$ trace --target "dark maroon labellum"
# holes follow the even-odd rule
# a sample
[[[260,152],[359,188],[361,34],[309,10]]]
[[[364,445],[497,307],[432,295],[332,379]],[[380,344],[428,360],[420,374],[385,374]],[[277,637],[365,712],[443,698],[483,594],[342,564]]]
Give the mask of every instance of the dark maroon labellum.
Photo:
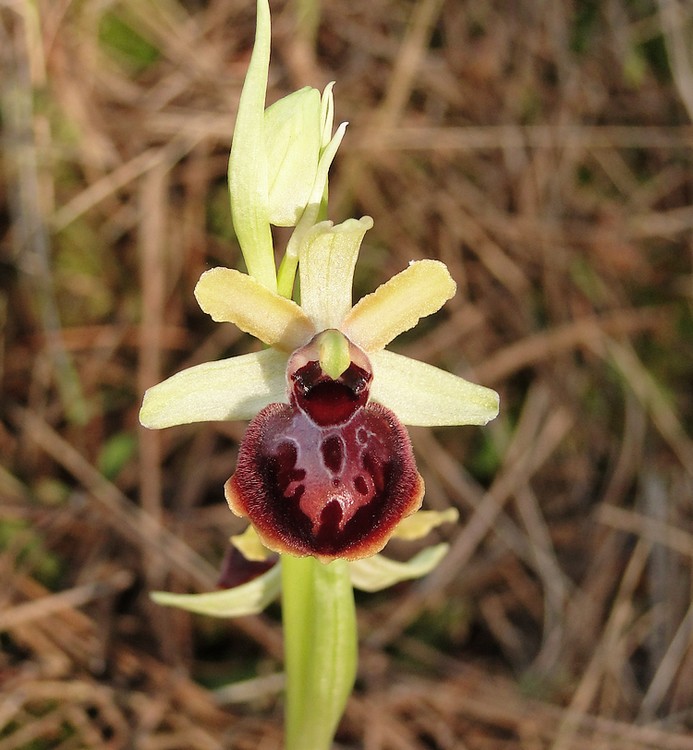
[[[234,546],[230,545],[223,559],[217,583],[217,589],[223,589],[234,588],[250,581],[262,575],[274,566],[277,562],[276,554],[267,560],[259,561],[249,560]]]
[[[349,347],[350,365],[337,379],[330,378],[323,370],[318,359],[316,338],[292,356],[287,372],[290,390],[290,404],[270,404],[252,420],[240,448],[236,473],[225,485],[226,496],[233,511],[250,519],[265,545],[277,551],[297,555],[313,555],[325,561],[337,558],[356,559],[374,554],[383,547],[401,519],[418,509],[423,496],[423,482],[417,471],[408,434],[393,412],[379,404],[367,402],[372,372],[366,355],[351,343]]]

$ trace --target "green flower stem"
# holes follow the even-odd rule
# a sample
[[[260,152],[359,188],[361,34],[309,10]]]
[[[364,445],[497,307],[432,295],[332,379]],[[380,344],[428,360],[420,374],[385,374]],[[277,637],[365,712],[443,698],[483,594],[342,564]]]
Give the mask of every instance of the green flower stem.
[[[311,557],[298,558],[282,555],[282,599],[285,654],[286,690],[286,750],[329,750],[333,737],[354,683],[357,664],[357,635],[355,606],[348,564],[345,560],[338,560],[326,565]]]

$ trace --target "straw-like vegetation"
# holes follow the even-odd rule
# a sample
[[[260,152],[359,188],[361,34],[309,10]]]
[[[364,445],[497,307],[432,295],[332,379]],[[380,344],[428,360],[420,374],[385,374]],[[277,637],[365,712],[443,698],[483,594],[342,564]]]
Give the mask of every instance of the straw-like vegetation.
[[[358,683],[337,738],[341,750],[597,750],[693,749],[693,462],[691,389],[693,353],[693,8],[680,1],[329,0],[320,4],[274,2],[274,51],[268,101],[299,87],[336,81],[337,121],[351,121],[330,182],[332,219],[369,213],[376,221],[363,249],[356,283],[359,296],[418,257],[441,258],[459,283],[456,299],[394,348],[500,390],[503,412],[487,429],[411,430],[431,508],[458,507],[462,522],[440,534],[453,545],[442,566],[422,582],[360,599],[361,662]],[[252,343],[231,325],[214,325],[196,306],[191,289],[203,269],[240,263],[229,215],[225,175],[235,109],[255,30],[252,0],[1,0],[0,7],[2,154],[0,262],[0,749],[272,750],[281,746],[281,633],[279,610],[233,622],[199,618],[151,604],[149,590],[203,591],[213,588],[229,535],[243,527],[224,504],[221,487],[232,471],[244,424],[200,424],[149,434],[137,426],[142,390],[186,365],[247,351]]]

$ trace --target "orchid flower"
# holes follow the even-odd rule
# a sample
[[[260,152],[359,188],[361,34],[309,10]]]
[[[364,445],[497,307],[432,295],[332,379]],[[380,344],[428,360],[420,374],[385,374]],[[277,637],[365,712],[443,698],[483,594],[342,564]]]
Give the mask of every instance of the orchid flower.
[[[264,545],[275,552],[314,556],[324,562],[339,558],[354,560],[377,554],[403,519],[418,510],[425,492],[403,424],[433,426],[486,423],[498,413],[497,393],[432,366],[386,350],[391,340],[443,305],[455,292],[455,284],[443,263],[431,260],[416,261],[352,307],[351,290],[354,268],[363,236],[372,223],[369,216],[335,226],[323,221],[312,228],[299,250],[300,305],[271,291],[251,277],[234,269],[214,268],[203,274],[194,290],[198,303],[215,321],[233,323],[268,346],[265,350],[188,368],[146,392],[140,416],[143,425],[154,429],[196,421],[253,419],[240,448],[237,471],[224,488],[233,512],[249,518]]]
[[[232,218],[248,272],[219,267],[203,273],[194,290],[199,306],[217,322],[234,324],[266,346],[258,351],[188,368],[146,391],[139,417],[143,426],[156,429],[200,421],[251,420],[240,446],[236,470],[223,489],[231,511],[251,522],[245,532],[231,539],[233,559],[256,567],[243,583],[236,568],[223,590],[195,595],[156,592],[153,597],[158,603],[223,617],[257,613],[282,593],[287,683],[287,750],[327,748],[354,682],[356,667],[356,625],[352,586],[372,591],[428,573],[446,555],[446,543],[426,548],[404,563],[378,554],[392,536],[413,540],[458,517],[454,508],[441,512],[419,510],[425,492],[405,426],[484,425],[498,414],[498,396],[494,391],[422,362],[385,349],[399,335],[438,310],[455,294],[456,285],[443,262],[418,259],[352,306],[353,274],[362,242],[373,221],[367,216],[337,224],[327,221],[328,170],[345,133],[345,122],[332,133],[334,106],[331,83],[322,94],[306,87],[264,109],[270,46],[270,24],[268,0],[257,0],[258,17],[255,44],[239,105],[229,167]],[[277,273],[271,224],[294,227]],[[298,272],[301,303],[292,299]]]

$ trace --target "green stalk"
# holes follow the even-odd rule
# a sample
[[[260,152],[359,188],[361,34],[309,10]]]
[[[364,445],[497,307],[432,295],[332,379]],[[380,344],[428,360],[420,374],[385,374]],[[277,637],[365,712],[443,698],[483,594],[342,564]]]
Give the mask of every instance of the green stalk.
[[[286,750],[329,750],[333,737],[354,683],[357,663],[357,634],[355,608],[348,563],[341,559],[325,565],[312,557],[299,558],[282,555],[282,590],[286,685]]]

